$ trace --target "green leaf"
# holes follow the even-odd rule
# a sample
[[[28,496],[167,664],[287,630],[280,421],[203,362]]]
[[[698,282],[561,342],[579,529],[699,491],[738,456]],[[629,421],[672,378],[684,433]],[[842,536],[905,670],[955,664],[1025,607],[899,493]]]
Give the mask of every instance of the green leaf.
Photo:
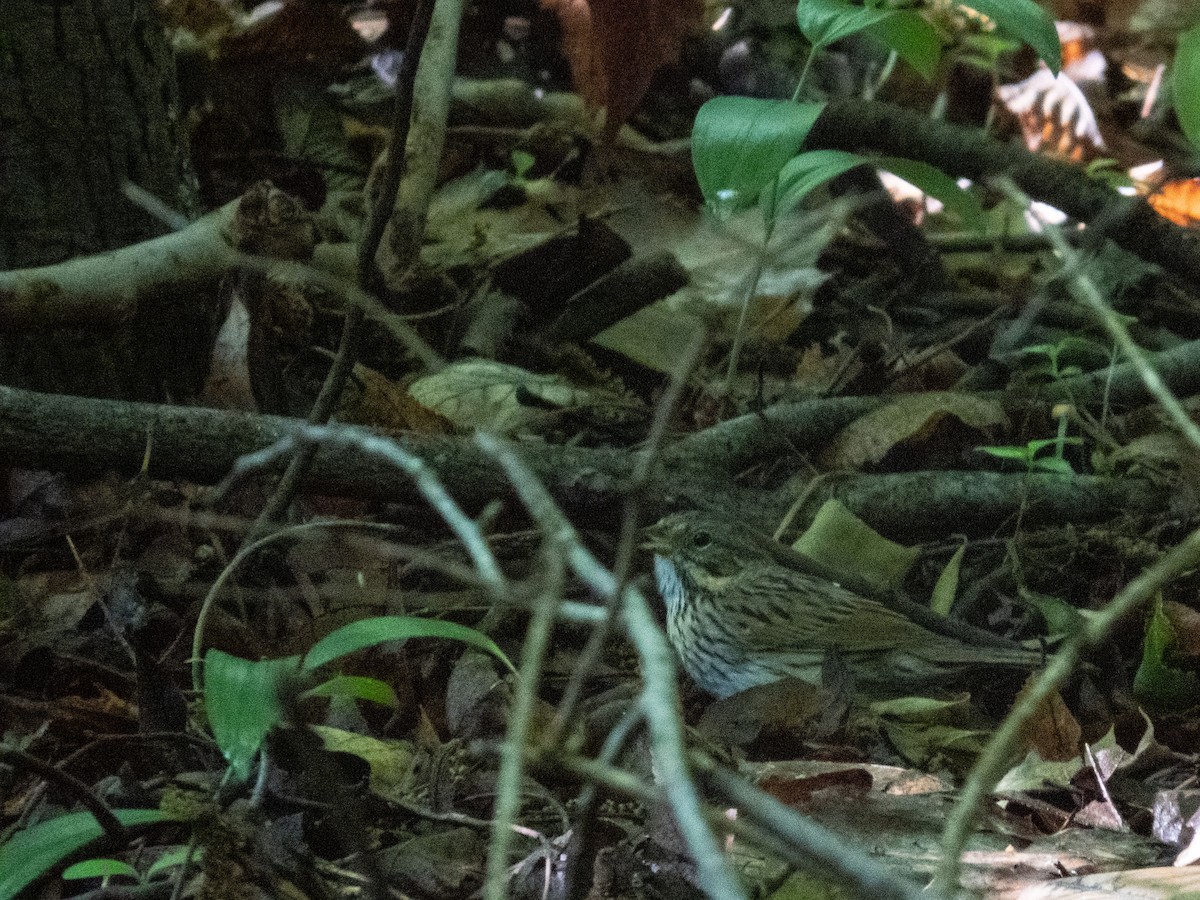
[[[1039,439],[1028,441],[1028,447],[1031,454],[1035,455],[1046,448],[1055,447],[1060,444],[1067,445],[1080,445],[1084,442],[1082,438],[1077,436],[1070,437]]]
[[[124,876],[138,881],[140,877],[136,869],[124,861],[108,858],[96,858],[82,861],[71,866],[64,870],[61,877],[65,880],[77,880],[81,879]]]
[[[892,10],[874,9],[852,5],[844,0],[802,0],[797,5],[796,19],[801,32],[816,48],[825,47],[843,38],[876,24],[892,15]]]
[[[188,857],[189,847],[180,845],[165,852],[155,860],[147,870],[145,878],[148,882],[159,876],[167,873],[171,869],[183,865]],[[203,858],[204,852],[203,847],[196,846],[192,853],[192,862],[196,863]]]
[[[706,203],[720,215],[752,207],[756,204],[763,189],[775,179],[785,165],[797,152],[823,108],[824,104],[797,104],[785,101],[740,97],[717,97],[705,103],[698,112],[692,135],[693,165]]]
[[[1057,597],[1027,590],[1022,588],[1019,593],[1022,599],[1036,608],[1046,623],[1048,636],[1052,640],[1063,637],[1068,637],[1075,634],[1087,624],[1086,618],[1079,609]]]
[[[511,159],[513,166],[516,179],[523,179],[526,174],[532,169],[536,162],[536,158],[530,152],[523,150],[514,150],[511,154]]]
[[[1158,706],[1179,709],[1188,709],[1200,702],[1200,681],[1195,673],[1178,670],[1168,665],[1165,660],[1166,653],[1175,643],[1173,627],[1162,609],[1161,594],[1155,601],[1144,639],[1143,657],[1133,681],[1133,692],[1136,699]]]
[[[418,638],[442,638],[456,640],[492,654],[515,674],[516,669],[508,658],[492,640],[479,631],[456,623],[416,617],[389,616],[366,619],[351,623],[331,633],[310,649],[303,662],[303,670],[308,672],[347,654],[382,642]]]
[[[1061,457],[1053,456],[1033,460],[1030,465],[1031,470],[1038,471],[1043,471],[1048,473],[1070,475],[1075,474],[1073,467],[1069,461]]]
[[[1028,463],[1032,457],[1034,451],[1030,448],[1023,447],[1003,446],[984,446],[975,448],[978,451],[983,452],[1000,459],[1014,460],[1024,463]]]
[[[1061,47],[1053,20],[1034,0],[968,0],[960,4],[984,14],[996,22],[1001,29],[1029,44],[1055,75],[1061,70]]]
[[[793,549],[831,569],[878,588],[892,589],[901,584],[920,553],[919,548],[901,545],[883,537],[838,500],[827,500],[819,509],[808,529],[793,544]]]
[[[1173,92],[1175,109],[1183,132],[1195,147],[1200,148],[1200,24],[1179,35],[1173,73]]]
[[[394,708],[398,706],[398,699],[392,687],[379,679],[367,677],[338,675],[304,693],[302,697],[339,697],[365,700],[380,705]]]
[[[798,154],[786,163],[780,172],[776,193],[776,215],[782,215],[799,204],[815,188],[857,166],[872,163],[868,159],[849,152],[836,150],[816,150]]]
[[[931,605],[933,611],[944,616],[949,615],[958,587],[962,561],[965,555],[966,543],[964,542],[958,548],[940,574],[932,592]]]
[[[80,812],[60,816],[18,832],[0,847],[0,900],[12,900],[29,884],[47,872],[62,859],[102,836],[103,830],[90,813]],[[122,825],[131,826],[169,820],[170,816],[158,809],[125,809],[112,811]]]
[[[935,27],[917,12],[904,10],[895,12],[881,21],[868,27],[865,32],[869,37],[895,52],[927,80],[933,80],[940,65],[943,45],[941,35]]]
[[[902,158],[886,157],[877,161],[877,166],[900,177],[941,202],[947,211],[958,218],[965,226],[981,233],[986,230],[986,218],[983,208],[975,194],[960,187],[955,179],[939,169],[926,163]]]
[[[274,660],[250,661],[213,649],[206,653],[204,667],[204,705],[214,737],[234,773],[242,779],[249,777],[252,763],[269,731],[283,721],[284,710],[281,698],[285,684],[299,673],[301,657],[295,656]]]

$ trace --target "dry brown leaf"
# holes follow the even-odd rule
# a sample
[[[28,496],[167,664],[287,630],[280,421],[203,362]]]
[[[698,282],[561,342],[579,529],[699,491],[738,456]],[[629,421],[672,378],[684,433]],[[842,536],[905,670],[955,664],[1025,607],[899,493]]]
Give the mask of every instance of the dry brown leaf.
[[[957,354],[950,350],[944,350],[931,358],[923,361],[917,366],[900,370],[892,385],[896,393],[914,393],[944,390],[950,390],[966,373],[969,367]]]
[[[1035,715],[1025,723],[1022,732],[1027,748],[1035,750],[1043,760],[1054,762],[1065,762],[1078,757],[1082,733],[1081,727],[1062,699],[1061,695],[1056,692],[1040,704]]]
[[[715,701],[705,711],[697,727],[706,740],[723,745],[744,745],[753,742],[765,731],[772,732],[803,729],[819,715],[829,699],[817,686],[795,679],[784,680],[756,686],[733,696]]]
[[[419,402],[408,390],[375,370],[356,363],[354,374],[342,396],[337,415],[339,421],[349,424],[367,425],[397,430],[407,430],[433,434],[451,433],[455,428],[448,419]]]
[[[698,0],[542,0],[542,6],[556,12],[564,31],[563,50],[569,61],[575,85],[589,106],[608,109],[604,130],[611,136],[627,120],[644,95],[656,70],[677,57],[682,37],[701,23],[704,5]]]
[[[827,470],[854,469],[879,462],[897,444],[919,436],[945,417],[952,416],[978,430],[1004,424],[1008,422],[999,403],[968,394],[940,392],[902,396],[889,404],[862,417],[841,431],[821,455],[818,463]]]
[[[1021,900],[1081,900],[1102,897],[1130,900],[1172,900],[1183,897],[1195,897],[1200,889],[1200,872],[1193,868],[1156,867],[1116,872],[1105,872],[1079,877],[1063,878],[1050,883],[1030,885],[1014,895]]]
[[[840,770],[802,778],[786,779],[778,777],[764,779],[758,782],[758,787],[787,805],[803,809],[813,802],[818,793],[823,795],[820,799],[828,801],[835,800],[854,802],[872,789],[873,781],[871,774],[861,767],[847,767]]]
[[[433,374],[421,377],[409,387],[410,394],[419,402],[463,428],[482,428],[501,434],[542,433],[561,424],[565,416],[589,414],[610,422],[619,420],[623,411],[630,408],[630,400],[619,393],[598,387],[579,387],[561,375],[534,373],[518,367],[485,359],[465,359],[453,363]]]

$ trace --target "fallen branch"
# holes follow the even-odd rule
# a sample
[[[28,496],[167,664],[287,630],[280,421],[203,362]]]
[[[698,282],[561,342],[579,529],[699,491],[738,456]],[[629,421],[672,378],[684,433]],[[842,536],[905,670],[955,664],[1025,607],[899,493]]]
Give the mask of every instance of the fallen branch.
[[[828,103],[804,143],[805,149],[878,150],[935,165],[952,175],[978,181],[988,175],[1006,174],[1026,193],[1086,223],[1127,250],[1194,283],[1200,278],[1200,251],[1187,231],[1160,217],[1143,199],[1120,196],[1100,180],[1089,178],[1078,166],[1033,154],[1022,147],[998,142],[979,130],[933,120],[924,115],[882,103],[856,100]]]
[[[305,426],[301,420],[218,410],[49,395],[0,386],[0,456],[10,464],[85,474],[114,470],[130,476],[139,472],[149,445],[148,475],[164,479],[180,478],[213,485],[226,476],[240,458],[294,436]],[[919,472],[893,475],[861,475],[832,480],[823,490],[840,497],[852,510],[886,533],[943,532],[947,520],[963,531],[972,521],[987,531],[1025,504],[1028,522],[1097,520],[1120,512],[1161,511],[1170,499],[1170,490],[1136,479],[970,472]],[[751,523],[781,518],[792,498],[785,492],[740,488],[717,455],[689,459],[682,440],[666,453],[643,488],[644,509],[650,516],[684,506],[718,507]],[[559,501],[578,511],[615,510],[631,486],[641,455],[634,450],[539,444],[526,456],[538,477]],[[498,497],[512,496],[512,488],[493,462],[466,437],[409,433],[394,436],[398,446],[433,469],[461,505],[477,510]],[[356,448],[321,447],[302,485],[308,490],[381,500],[418,500],[409,477]],[[728,452],[740,457],[740,447],[732,441]]]

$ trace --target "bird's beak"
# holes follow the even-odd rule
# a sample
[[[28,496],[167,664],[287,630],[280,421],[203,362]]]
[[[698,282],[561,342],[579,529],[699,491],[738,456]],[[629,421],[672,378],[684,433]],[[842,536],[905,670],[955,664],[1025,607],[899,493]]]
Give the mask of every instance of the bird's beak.
[[[642,538],[641,549],[655,551],[667,549],[669,545],[667,527],[661,521],[642,529]]]

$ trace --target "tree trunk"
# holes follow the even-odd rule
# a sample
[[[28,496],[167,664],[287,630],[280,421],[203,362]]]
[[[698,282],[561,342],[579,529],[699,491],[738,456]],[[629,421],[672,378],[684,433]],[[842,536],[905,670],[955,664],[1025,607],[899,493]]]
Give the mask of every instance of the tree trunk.
[[[128,179],[187,215],[194,212],[195,188],[188,171],[177,99],[173,59],[162,22],[151,0],[3,0],[0,4],[0,268],[25,268],[125,246],[164,233],[166,227],[122,195],[122,183]],[[211,310],[198,309],[184,323],[166,312],[165,298],[140,297],[135,320],[115,334],[65,330],[0,336],[0,381],[45,390],[96,396],[154,399],[187,393],[195,365],[207,355],[205,333],[211,329]]]

